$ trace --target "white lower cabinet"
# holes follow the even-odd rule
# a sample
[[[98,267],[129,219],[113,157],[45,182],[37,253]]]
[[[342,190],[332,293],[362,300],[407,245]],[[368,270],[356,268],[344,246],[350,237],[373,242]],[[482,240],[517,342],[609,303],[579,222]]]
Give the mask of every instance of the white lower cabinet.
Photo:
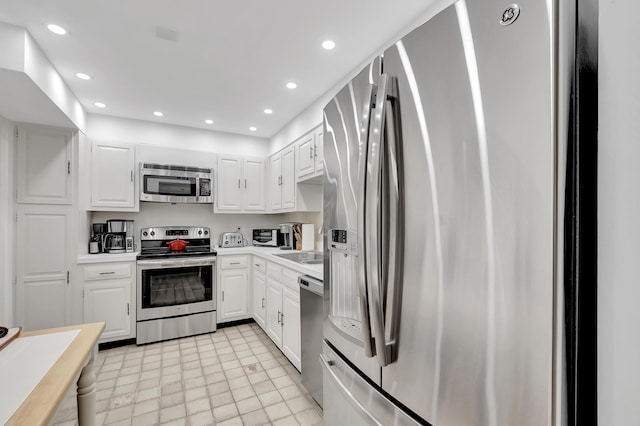
[[[266,277],[265,273],[266,269],[266,261],[255,256],[254,255],[252,264],[253,282],[253,291],[252,295],[253,305],[253,317],[257,324],[264,330],[266,323]]]
[[[134,274],[135,268],[135,262],[109,262],[111,263],[88,264],[82,267],[84,283],[83,292],[84,322],[105,322],[105,328],[100,338],[99,343],[135,338],[135,278]]]
[[[249,274],[248,263],[249,255],[239,255],[235,256],[218,256],[218,296],[217,315],[218,323],[222,323],[237,320],[249,318],[248,300],[249,292]]]
[[[279,266],[271,262],[267,262],[266,295],[266,331],[268,335],[297,369],[301,370],[300,331],[300,313],[299,290],[297,279],[299,273]]]

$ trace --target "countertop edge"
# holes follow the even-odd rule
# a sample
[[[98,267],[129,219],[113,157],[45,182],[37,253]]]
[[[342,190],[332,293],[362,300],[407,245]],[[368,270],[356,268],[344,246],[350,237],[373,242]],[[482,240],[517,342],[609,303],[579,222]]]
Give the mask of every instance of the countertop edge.
[[[302,274],[311,276],[318,279],[323,279],[324,265],[319,265],[311,267],[289,260],[279,257],[273,255],[289,252],[296,252],[294,251],[284,251],[277,248],[271,248],[248,246],[244,247],[226,248],[215,248],[218,256],[234,255],[241,254],[249,254],[256,255],[266,260],[271,261],[280,265],[296,271]]]

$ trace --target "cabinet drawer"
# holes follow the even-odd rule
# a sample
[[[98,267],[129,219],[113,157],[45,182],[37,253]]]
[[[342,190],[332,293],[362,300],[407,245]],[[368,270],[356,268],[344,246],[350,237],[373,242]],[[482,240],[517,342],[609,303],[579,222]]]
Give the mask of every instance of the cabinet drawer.
[[[256,271],[261,272],[263,273],[267,271],[267,261],[256,256],[253,256],[253,270]]]
[[[117,278],[126,278],[132,276],[132,263],[103,263],[105,264],[88,265],[83,268],[83,272],[84,280],[86,281],[105,280]]]
[[[243,255],[241,256],[222,256],[218,258],[219,269],[228,269],[247,268],[248,264],[248,255]]]
[[[283,268],[280,266],[274,263],[270,262],[268,262],[266,267],[267,273],[267,277],[277,281],[278,282],[282,282],[282,272]]]
[[[299,290],[298,277],[303,274],[287,268],[283,268],[282,273],[282,283],[294,292],[299,294]]]

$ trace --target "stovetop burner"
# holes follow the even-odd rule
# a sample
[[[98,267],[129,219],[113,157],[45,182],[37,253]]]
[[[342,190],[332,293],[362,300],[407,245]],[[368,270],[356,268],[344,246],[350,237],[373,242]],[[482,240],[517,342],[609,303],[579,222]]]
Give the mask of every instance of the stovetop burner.
[[[215,256],[217,252],[211,251],[210,238],[210,229],[203,227],[155,227],[141,229],[141,252],[137,258],[142,259],[167,258],[180,257],[211,255]],[[171,251],[167,243],[176,239],[183,240],[189,242],[184,251]]]

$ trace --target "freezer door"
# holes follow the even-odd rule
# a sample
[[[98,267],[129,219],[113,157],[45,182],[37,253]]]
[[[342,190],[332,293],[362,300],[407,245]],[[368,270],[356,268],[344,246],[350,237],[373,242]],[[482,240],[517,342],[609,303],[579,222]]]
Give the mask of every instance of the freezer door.
[[[521,1],[519,17],[509,25],[501,25],[505,2],[459,2],[448,8],[387,50],[384,55],[384,73],[397,84],[398,124],[403,154],[405,236],[401,303],[396,361],[382,369],[383,390],[433,425],[548,425],[551,413],[554,228],[554,155],[551,16],[544,1]]]
[[[329,260],[324,266],[325,301],[323,334],[333,345],[374,382],[380,384],[380,368],[374,357],[368,309],[366,282],[364,274],[364,254],[361,249],[364,211],[362,204],[364,189],[367,152],[367,137],[375,85],[380,73],[380,61],[376,60],[361,71],[324,109],[324,152],[325,170],[323,186],[324,194],[323,215],[325,258]]]

